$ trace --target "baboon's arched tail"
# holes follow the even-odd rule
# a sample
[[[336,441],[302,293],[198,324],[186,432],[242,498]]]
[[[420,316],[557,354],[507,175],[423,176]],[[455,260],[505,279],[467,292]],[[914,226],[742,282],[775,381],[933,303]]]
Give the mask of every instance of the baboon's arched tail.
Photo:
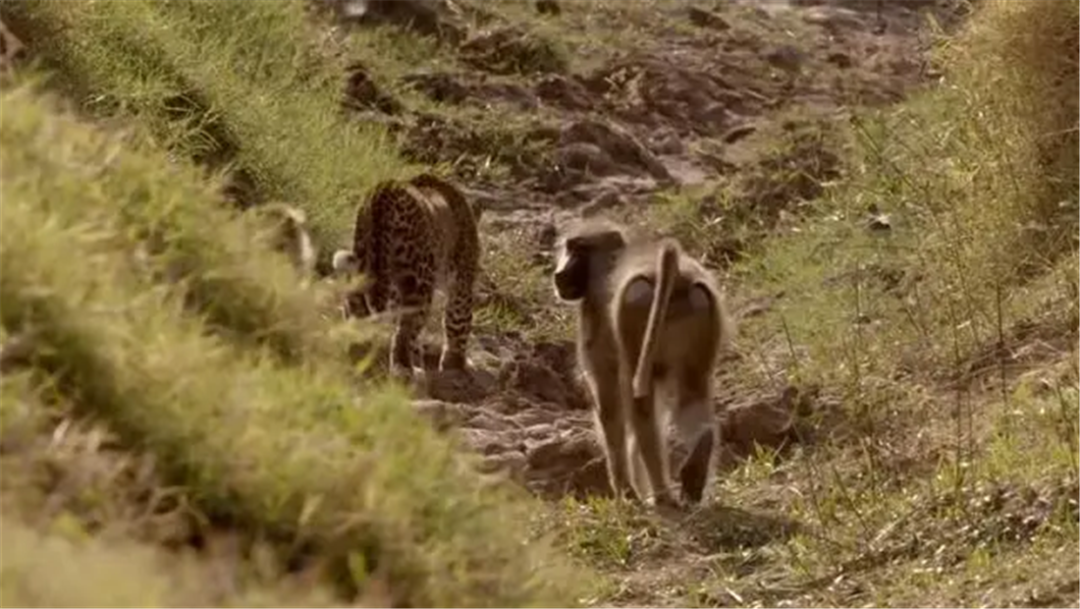
[[[651,393],[654,362],[656,355],[656,344],[662,331],[663,326],[678,270],[679,252],[676,245],[669,240],[665,240],[660,244],[657,259],[656,277],[653,301],[650,310],[642,346],[633,378],[633,394],[636,399],[644,397]]]

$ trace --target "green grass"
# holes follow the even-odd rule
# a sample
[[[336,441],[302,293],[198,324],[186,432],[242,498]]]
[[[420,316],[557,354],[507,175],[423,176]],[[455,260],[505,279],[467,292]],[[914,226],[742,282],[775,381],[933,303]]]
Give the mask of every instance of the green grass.
[[[723,382],[744,392],[789,385],[823,390],[814,417],[818,440],[782,457],[764,452],[723,475],[716,489],[718,504],[799,523],[789,534],[746,536],[719,534],[732,525],[732,515],[712,504],[688,522],[661,524],[602,502],[571,504],[554,520],[567,519],[567,545],[607,575],[617,602],[691,605],[906,606],[1040,603],[1065,606],[1076,601],[1077,489],[1080,388],[1077,366],[1077,215],[1077,2],[987,2],[958,36],[942,40],[935,54],[946,80],[896,107],[858,114],[842,181],[820,191],[795,218],[747,234],[750,246],[727,273],[737,301],[752,297],[776,297],[769,311],[741,322],[737,340],[742,357]],[[721,185],[717,204],[705,203],[700,192],[676,194],[645,214],[651,223],[679,236],[699,255],[723,249],[744,223],[739,200]],[[873,231],[866,226],[873,206],[890,215],[891,231]]]
[[[528,516],[530,503],[505,489],[491,488],[474,473],[470,463],[411,412],[401,392],[372,388],[357,398],[341,359],[305,351],[301,361],[284,362],[267,348],[207,333],[203,315],[184,306],[189,282],[215,274],[211,269],[176,267],[168,278],[149,273],[132,253],[131,241],[147,235],[168,234],[157,255],[185,259],[182,221],[163,215],[193,187],[194,176],[171,168],[162,153],[139,145],[130,149],[60,113],[26,87],[4,93],[0,132],[4,147],[0,298],[4,327],[11,333],[35,330],[39,356],[34,367],[84,414],[102,419],[125,444],[155,454],[168,481],[189,489],[191,501],[213,520],[259,531],[277,541],[284,557],[298,558],[311,551],[328,564],[330,576],[342,592],[365,589],[373,580],[385,581],[395,603],[457,605],[524,605],[573,602],[574,581],[545,542],[535,540],[525,549],[518,523]],[[250,255],[249,277],[267,291],[277,319],[289,319],[288,301],[307,299],[307,310],[315,311],[314,295],[275,277],[288,269],[283,260]],[[230,268],[230,246],[221,242],[201,254],[213,268]],[[227,216],[220,219],[222,232],[244,230]],[[304,327],[310,341],[333,328]],[[125,201],[141,214],[116,213]],[[235,245],[237,233],[216,235]],[[153,230],[157,223],[169,225],[161,234]]]
[[[308,210],[324,250],[345,241],[354,207],[375,181],[413,171],[383,128],[345,118],[339,107],[344,66],[359,58],[379,85],[412,108],[454,120],[446,147],[474,143],[457,161],[498,182],[515,163],[542,157],[515,137],[558,114],[443,106],[407,90],[399,76],[426,68],[454,71],[467,64],[447,46],[386,26],[333,39],[301,0],[269,2],[4,0],[4,19],[18,26],[81,121],[29,83],[1,94],[0,318],[4,337],[33,330],[39,352],[27,373],[0,380],[3,603],[42,604],[259,605],[326,604],[547,606],[557,604],[736,606],[1064,605],[1076,602],[1079,379],[1078,374],[1077,1],[986,1],[959,35],[941,40],[934,57],[946,78],[899,106],[863,113],[840,135],[814,122],[770,140],[763,127],[761,163],[700,191],[667,194],[642,215],[723,268],[735,304],[760,295],[776,299],[765,313],[742,321],[723,391],[745,403],[785,388],[821,389],[810,416],[815,439],[782,455],[763,450],[720,475],[713,500],[678,522],[602,498],[545,506],[480,478],[464,455],[412,413],[405,395],[393,387],[357,382],[341,354],[359,331],[324,318],[324,286],[304,291],[286,260],[267,251],[250,220],[224,207],[219,194],[231,165],[253,180],[252,200],[288,200]],[[658,49],[657,37],[693,35],[681,8],[661,2],[626,7],[607,2],[590,9],[565,4],[560,18],[537,17],[527,3],[491,8],[582,70],[628,48]],[[569,310],[554,304],[540,266],[518,253],[515,232],[486,239],[485,274],[495,285],[476,319],[479,333],[519,331],[534,340],[569,336]],[[188,548],[193,534],[170,524],[180,505],[185,528],[240,538],[238,553],[224,559]],[[865,222],[872,206],[890,215],[891,231],[870,231]],[[718,9],[738,33],[752,26],[749,11]],[[840,176],[813,164],[835,151],[844,157]],[[223,568],[237,587],[219,587],[213,574]]]
[[[62,535],[40,532],[6,515],[0,523],[0,549],[5,555],[5,565],[0,577],[0,601],[6,606],[102,606],[125,607],[244,606],[335,606],[331,596],[320,590],[290,596],[272,588],[233,591],[224,583],[219,591],[205,584],[214,577],[213,571],[186,558],[168,558],[155,548],[124,541],[108,541],[98,538],[74,540]]]
[[[322,36],[302,0],[286,0],[246,5],[199,0],[70,3],[62,0],[19,0],[5,4],[5,16],[32,40],[48,40],[48,51],[42,54],[44,66],[55,71],[69,93],[96,116],[112,116],[146,126],[161,141],[179,154],[193,156],[221,167],[223,162],[241,169],[254,183],[254,200],[285,200],[306,209],[318,243],[326,250],[348,240],[348,221],[362,197],[376,182],[412,171],[396,154],[396,143],[377,125],[349,121],[341,110],[344,59],[336,59],[317,43]]]
[[[332,606],[336,600],[327,584],[300,586],[271,561],[245,562],[242,552],[219,552],[201,559],[191,552],[171,552],[161,546],[181,538],[196,519],[191,514],[190,494],[174,487],[171,492],[154,471],[153,455],[138,455],[118,447],[103,424],[74,419],[73,405],[36,381],[31,371],[0,377],[0,433],[5,451],[0,458],[0,553],[4,557],[0,578],[0,602],[9,606],[73,606],[89,604],[132,607],[212,605],[223,606]],[[210,543],[227,539],[222,533]]]
[[[802,368],[820,360],[855,383],[862,367],[886,368],[909,364],[926,372],[954,368],[1000,340],[1015,325],[1022,322],[1075,333],[1075,262],[1077,187],[1075,164],[1075,111],[1071,128],[1064,117],[1047,133],[1046,118],[1060,106],[1075,105],[1070,88],[1047,89],[1041,100],[1017,94],[1041,74],[1044,81],[1076,81],[1076,66],[1047,50],[1041,62],[1022,63],[995,50],[1018,48],[1014,17],[1066,28],[1064,34],[1048,26],[1047,44],[1066,34],[1076,3],[1037,3],[1013,16],[1016,7],[990,3],[973,23],[971,31],[938,52],[950,83],[895,109],[857,122],[860,155],[852,162],[850,185],[829,191],[815,206],[819,214],[797,232],[768,242],[765,255],[748,261],[738,270],[762,291],[785,290],[782,314],[795,341],[820,350]],[[865,228],[871,204],[890,215],[893,229],[883,234]],[[851,357],[835,358],[837,345]]]

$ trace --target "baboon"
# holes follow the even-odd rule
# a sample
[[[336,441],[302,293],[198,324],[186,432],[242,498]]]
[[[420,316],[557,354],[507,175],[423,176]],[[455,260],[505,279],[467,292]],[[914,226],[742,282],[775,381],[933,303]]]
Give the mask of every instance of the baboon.
[[[305,281],[309,281],[315,271],[316,251],[307,227],[306,215],[301,209],[279,202],[275,202],[251,208],[250,213],[254,213],[260,225],[266,228],[265,237],[272,248],[287,255]]]
[[[616,495],[644,500],[650,491],[657,505],[677,506],[681,503],[670,491],[665,429],[672,420],[690,452],[679,468],[682,501],[699,503],[706,487],[717,437],[712,408],[712,373],[734,330],[713,276],[673,239],[631,239],[623,226],[599,217],[580,221],[560,239],[557,267],[553,275],[554,290],[561,301],[578,303],[578,358],[595,401],[598,432],[603,441],[611,484]],[[658,418],[658,406],[662,407],[663,416]]]

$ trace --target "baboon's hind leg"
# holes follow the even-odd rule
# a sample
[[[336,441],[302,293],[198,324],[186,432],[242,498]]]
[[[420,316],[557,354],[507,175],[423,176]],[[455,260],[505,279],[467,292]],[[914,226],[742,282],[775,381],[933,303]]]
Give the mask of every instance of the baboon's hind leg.
[[[717,440],[715,420],[713,416],[710,380],[707,375],[685,374],[679,391],[674,416],[674,421],[679,434],[689,451],[679,470],[682,498],[689,503],[699,503],[703,498],[709,477],[712,456]]]
[[[657,505],[677,506],[678,502],[671,492],[667,467],[666,447],[662,431],[657,423],[654,390],[643,397],[633,399],[630,418],[636,440],[649,482],[652,488],[652,494]]]
[[[652,486],[645,465],[636,435],[631,433],[628,440],[628,455],[631,471],[631,481],[639,497],[647,497],[653,494]]]
[[[635,494],[630,478],[626,437],[627,423],[625,419],[616,372],[602,374],[590,384],[596,403],[595,419],[597,431],[604,447],[609,478],[612,489],[617,497],[639,499]]]

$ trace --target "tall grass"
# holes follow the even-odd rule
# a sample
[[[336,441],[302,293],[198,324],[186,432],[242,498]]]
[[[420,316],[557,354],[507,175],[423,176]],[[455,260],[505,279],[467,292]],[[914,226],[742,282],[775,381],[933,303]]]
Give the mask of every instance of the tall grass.
[[[4,567],[0,572],[0,602],[7,606],[110,606],[114,607],[221,606],[283,606],[284,597],[257,591],[230,591],[224,585],[218,590],[206,585],[208,572],[202,572],[191,562],[167,557],[153,548],[126,541],[108,541],[100,539],[75,540],[55,533],[43,533],[6,514],[0,521],[0,550],[4,557]],[[291,606],[333,606],[329,599],[311,594],[288,600]]]
[[[344,79],[343,61],[330,56],[318,45],[323,35],[309,15],[306,0],[241,3],[200,0],[69,2],[62,0],[15,0],[5,3],[5,18],[35,45],[36,55],[58,75],[57,82],[97,116],[112,116],[141,123],[176,152],[204,160],[217,167],[236,166],[253,182],[255,199],[288,201],[307,210],[317,242],[326,250],[346,240],[355,207],[376,182],[408,172],[391,138],[377,125],[348,122],[340,108]]]
[[[412,412],[404,395],[390,387],[356,396],[341,360],[311,352],[290,366],[260,346],[228,341],[208,333],[202,317],[184,306],[186,282],[230,264],[230,246],[215,241],[238,233],[208,231],[207,266],[167,277],[145,272],[130,243],[151,232],[159,211],[185,199],[194,176],[171,170],[163,154],[147,149],[124,150],[117,142],[56,111],[26,88],[3,93],[0,136],[5,152],[0,171],[3,205],[0,209],[0,320],[9,333],[35,332],[38,357],[34,366],[54,377],[56,387],[85,413],[106,421],[126,444],[155,454],[172,482],[189,487],[201,510],[220,522],[269,535],[287,556],[322,558],[342,591],[365,590],[374,581],[386,582],[393,602],[414,605],[529,605],[573,602],[576,578],[566,573],[562,560],[542,541],[525,546],[521,523],[529,518],[531,503],[505,488],[490,488],[454,448]],[[278,272],[253,265],[245,270],[257,281]],[[183,239],[166,239],[161,255],[187,247]],[[143,206],[143,214],[124,214],[128,207]],[[297,287],[288,298],[305,298]]]
[[[1076,258],[1077,232],[1076,91],[1078,79],[1075,53],[1061,50],[1077,44],[1077,2],[1038,1],[1026,3],[985,2],[962,33],[940,45],[936,55],[944,70],[944,82],[897,108],[862,117],[856,124],[860,143],[847,188],[827,192],[819,207],[828,220],[811,222],[798,233],[771,240],[767,255],[741,265],[739,272],[768,288],[788,292],[784,313],[790,334],[817,352],[810,358],[851,382],[859,383],[859,370],[874,365],[877,371],[896,369],[952,370],[1005,338],[1001,335],[1021,320],[1075,333]],[[866,223],[874,206],[889,217],[891,230],[871,230]],[[837,367],[837,348],[848,354]]]
[[[767,241],[764,255],[738,263],[732,271],[746,290],[777,297],[771,311],[742,325],[740,342],[745,348],[743,379],[823,387],[840,408],[822,408],[833,441],[814,447],[812,456],[793,465],[802,491],[791,512],[819,527],[821,539],[797,538],[786,547],[811,583],[888,564],[888,573],[866,602],[893,603],[900,588],[921,586],[916,566],[939,560],[912,538],[929,539],[955,553],[949,564],[980,558],[979,578],[1053,547],[1051,555],[1076,544],[1075,504],[1078,385],[1075,370],[1078,333],[1077,180],[1077,2],[1037,1],[1021,3],[990,0],[981,4],[963,31],[939,44],[935,53],[944,80],[896,107],[862,114],[855,123],[857,144],[844,186],[826,191],[809,218]],[[1054,507],[1033,532],[1017,534],[1003,514],[1020,507],[986,506],[986,495],[1019,488]],[[1076,563],[1044,564],[1045,577],[1059,581]],[[958,599],[975,597],[937,583],[935,590]]]

